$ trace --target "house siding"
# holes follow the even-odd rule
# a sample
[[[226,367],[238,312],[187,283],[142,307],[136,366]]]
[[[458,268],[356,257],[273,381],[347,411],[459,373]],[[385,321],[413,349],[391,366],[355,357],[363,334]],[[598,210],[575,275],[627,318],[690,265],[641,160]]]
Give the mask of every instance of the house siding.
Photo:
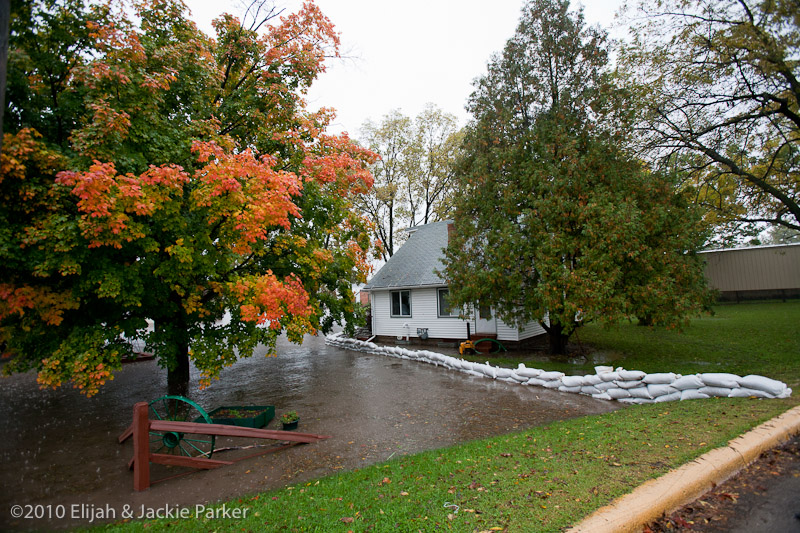
[[[466,321],[455,317],[438,317],[437,287],[430,288],[408,289],[411,294],[411,317],[392,317],[390,307],[391,290],[374,290],[370,291],[373,334],[387,336],[417,338],[417,328],[427,328],[429,338],[454,339],[466,339]],[[408,327],[403,326],[408,323]]]
[[[411,317],[391,317],[391,290],[376,290],[370,291],[372,321],[372,334],[384,336],[418,338],[417,328],[427,328],[429,339],[466,339],[466,324],[469,323],[471,332],[476,333],[476,323],[474,314],[467,320],[451,317],[438,317],[438,307],[437,286],[432,288],[404,289],[411,292]],[[546,333],[537,321],[528,322],[520,332],[514,326],[506,324],[498,318],[497,323],[497,340],[517,342]]]

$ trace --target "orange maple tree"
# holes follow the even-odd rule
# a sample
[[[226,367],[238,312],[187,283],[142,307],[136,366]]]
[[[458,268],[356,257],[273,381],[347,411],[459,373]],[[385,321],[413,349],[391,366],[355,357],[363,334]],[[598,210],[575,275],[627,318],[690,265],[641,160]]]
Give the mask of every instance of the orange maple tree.
[[[373,185],[367,168],[376,156],[342,135],[326,134],[332,110],[309,111],[302,96],[324,67],[324,58],[338,54],[339,36],[313,1],[287,17],[273,11],[260,20],[243,21],[226,14],[216,20],[213,40],[198,30],[178,0],[133,1],[135,20],[112,2],[88,6],[72,0],[68,11],[46,3],[14,7],[10,48],[7,133],[1,158],[0,198],[4,204],[0,250],[3,260],[0,288],[0,341],[11,360],[3,369],[8,372],[37,368],[42,386],[58,386],[68,381],[91,396],[134,350],[129,339],[141,339],[167,369],[171,389],[178,390],[189,381],[189,360],[201,371],[201,387],[209,384],[224,368],[262,343],[273,349],[281,331],[298,343],[304,334],[329,329],[337,321],[351,328],[359,317],[350,286],[366,277],[369,241],[365,223],[351,208],[353,198]],[[43,35],[60,36],[61,42],[50,40],[51,54],[39,54]],[[74,32],[58,31],[72,24]]]

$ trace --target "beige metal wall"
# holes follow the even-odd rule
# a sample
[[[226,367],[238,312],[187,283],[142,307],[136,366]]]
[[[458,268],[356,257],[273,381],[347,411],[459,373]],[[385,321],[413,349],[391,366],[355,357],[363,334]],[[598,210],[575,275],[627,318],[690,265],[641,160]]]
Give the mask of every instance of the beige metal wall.
[[[723,292],[728,291],[760,291],[767,290],[800,289],[800,244],[768,246],[701,252],[706,260],[706,277],[711,287]]]

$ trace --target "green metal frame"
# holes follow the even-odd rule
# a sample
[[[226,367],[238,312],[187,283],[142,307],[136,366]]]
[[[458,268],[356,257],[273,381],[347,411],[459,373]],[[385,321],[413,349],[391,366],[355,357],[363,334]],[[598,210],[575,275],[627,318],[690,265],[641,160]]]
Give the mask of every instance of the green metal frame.
[[[168,432],[150,431],[150,442],[154,453],[165,453],[190,457],[201,457],[210,458],[214,452],[215,436],[209,435],[202,438],[194,435],[190,438],[183,433],[174,431]],[[154,419],[161,420],[198,422],[211,424],[212,420],[203,408],[193,401],[185,397],[177,395],[168,395],[149,402],[149,410]],[[181,403],[186,404],[187,407],[179,408]],[[190,413],[193,408],[197,413]],[[161,412],[157,407],[162,406]]]

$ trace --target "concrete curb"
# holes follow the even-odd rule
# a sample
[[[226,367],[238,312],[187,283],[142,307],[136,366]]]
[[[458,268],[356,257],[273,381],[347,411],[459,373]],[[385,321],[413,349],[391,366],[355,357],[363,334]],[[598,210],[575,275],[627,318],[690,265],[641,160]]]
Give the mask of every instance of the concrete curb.
[[[567,531],[571,533],[616,533],[640,531],[644,525],[660,517],[663,513],[670,512],[698,498],[715,486],[723,482],[754,461],[764,452],[782,443],[800,431],[800,406],[797,406],[730,441],[728,446],[711,451],[691,462],[656,479],[648,481],[630,493],[599,509],[580,523]]]

